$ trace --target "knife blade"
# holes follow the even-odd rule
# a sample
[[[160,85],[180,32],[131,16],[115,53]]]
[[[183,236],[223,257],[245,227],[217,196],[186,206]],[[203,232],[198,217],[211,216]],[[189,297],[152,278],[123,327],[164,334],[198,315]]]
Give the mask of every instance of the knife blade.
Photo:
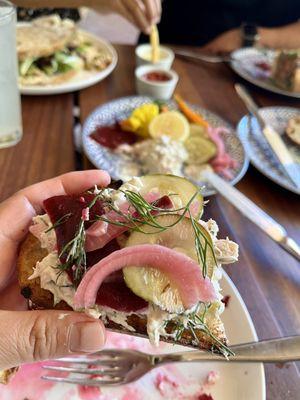
[[[173,49],[174,53],[179,56],[202,61],[210,63],[215,63],[230,62],[234,60],[230,55],[226,56],[215,56],[202,53],[193,52],[193,51],[177,49]]]
[[[273,127],[266,123],[266,122],[260,114],[258,108],[253,99],[245,87],[239,84],[235,84],[235,88],[237,93],[244,103],[249,112],[256,118],[259,126],[264,136],[276,157],[280,163],[284,171],[287,176],[295,186],[299,189],[300,187],[300,166],[293,158],[281,137],[281,136]]]
[[[203,175],[219,193],[245,216],[255,224],[280,246],[298,260],[300,261],[300,246],[295,241],[295,240],[289,237],[284,227],[282,226],[264,211],[261,209],[247,197],[213,172],[205,171]]]

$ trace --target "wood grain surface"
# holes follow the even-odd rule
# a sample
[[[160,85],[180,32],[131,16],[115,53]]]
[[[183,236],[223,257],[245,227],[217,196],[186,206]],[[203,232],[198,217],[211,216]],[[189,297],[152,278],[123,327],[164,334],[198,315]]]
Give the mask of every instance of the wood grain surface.
[[[0,200],[3,200],[19,189],[42,180],[56,176],[63,173],[74,169],[74,152],[72,131],[73,127],[73,94],[65,94],[67,95],[43,96],[23,96],[22,101],[23,139],[15,146],[5,149],[0,149],[0,168],[2,178],[0,184]]]
[[[233,265],[225,268],[239,290],[247,306],[255,325],[259,338],[269,338],[286,335],[300,334],[300,266],[294,259],[274,243],[262,232],[217,194],[210,199],[205,211],[205,218],[213,217],[219,222],[221,236],[228,236],[240,244],[240,261]],[[32,183],[75,169],[75,157],[72,136],[74,94],[56,96],[26,97],[22,98],[24,137],[18,145],[9,149],[0,150],[0,165],[2,176],[0,187],[1,201],[20,188]],[[180,94],[191,102],[210,109],[234,125],[247,112],[235,92],[232,84],[241,80],[227,66],[187,62],[176,58],[174,69],[179,73],[180,79],[177,90]],[[300,242],[300,204],[299,197],[281,188],[270,181],[251,166],[246,175],[236,187],[288,229],[288,233]],[[134,48],[129,46],[116,46],[119,56],[119,63],[113,74],[99,84],[81,91],[78,96],[82,122],[95,107],[115,98],[134,94]],[[265,367],[267,384],[267,400],[296,400],[300,398],[299,366],[291,363],[283,366],[270,365]],[[299,106],[299,101],[282,97],[262,90],[246,84],[260,106],[279,105]],[[90,164],[84,159],[83,165],[88,168]]]

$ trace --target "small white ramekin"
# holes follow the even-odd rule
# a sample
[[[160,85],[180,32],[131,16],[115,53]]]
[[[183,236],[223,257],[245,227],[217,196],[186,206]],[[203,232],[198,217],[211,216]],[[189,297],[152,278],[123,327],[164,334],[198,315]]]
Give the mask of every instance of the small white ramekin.
[[[144,65],[136,68],[135,72],[136,90],[139,95],[144,95],[154,97],[155,99],[166,100],[170,99],[173,94],[179,78],[177,73],[172,70],[167,70],[156,65]],[[170,77],[170,80],[160,82],[150,81],[142,77],[149,72],[162,72],[166,74]]]
[[[174,52],[169,48],[162,46],[160,46],[160,59],[154,64],[152,63],[151,58],[151,45],[149,44],[144,44],[137,46],[135,50],[136,64],[137,66],[146,65],[155,65],[155,66],[164,68],[169,70],[171,67],[174,60]]]

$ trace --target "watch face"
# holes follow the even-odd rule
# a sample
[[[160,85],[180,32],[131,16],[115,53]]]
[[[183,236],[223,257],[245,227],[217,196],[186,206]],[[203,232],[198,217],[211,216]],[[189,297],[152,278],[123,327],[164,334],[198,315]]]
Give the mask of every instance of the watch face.
[[[253,46],[258,38],[258,32],[257,27],[255,24],[249,23],[246,23],[242,24],[243,46],[246,47]]]
[[[244,36],[249,37],[254,37],[257,33],[257,26],[254,24],[243,24],[243,26]]]

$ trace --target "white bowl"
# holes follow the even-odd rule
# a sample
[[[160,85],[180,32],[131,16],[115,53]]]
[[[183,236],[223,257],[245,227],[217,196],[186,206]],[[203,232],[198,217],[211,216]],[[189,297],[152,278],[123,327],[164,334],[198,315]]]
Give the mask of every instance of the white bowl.
[[[155,65],[155,66],[164,68],[169,70],[171,67],[174,60],[174,52],[170,49],[166,47],[162,46],[159,47],[159,60],[154,64],[151,60],[151,45],[149,44],[143,44],[138,46],[137,46],[135,50],[136,60],[136,64],[137,66],[146,65]]]
[[[145,95],[153,97],[157,99],[163,100],[167,100],[171,98],[177,84],[179,78],[176,72],[172,70],[167,70],[161,67],[152,65],[144,65],[136,68],[135,73],[136,86],[136,90],[139,95]],[[151,72],[161,72],[169,76],[170,79],[167,81],[153,81],[147,80],[144,76]]]

